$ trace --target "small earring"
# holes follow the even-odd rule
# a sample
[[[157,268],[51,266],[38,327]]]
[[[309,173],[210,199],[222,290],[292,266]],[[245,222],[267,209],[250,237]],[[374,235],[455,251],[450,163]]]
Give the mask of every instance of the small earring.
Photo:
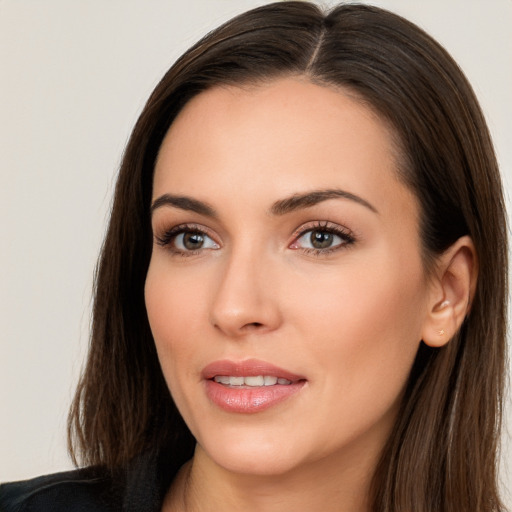
[[[438,335],[440,336],[444,336],[445,335],[445,331],[442,329],[438,331]]]

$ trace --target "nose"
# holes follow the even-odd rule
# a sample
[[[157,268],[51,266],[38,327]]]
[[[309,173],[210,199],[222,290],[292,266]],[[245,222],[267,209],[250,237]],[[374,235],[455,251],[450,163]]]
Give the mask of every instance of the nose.
[[[237,253],[233,252],[224,264],[224,269],[219,276],[211,307],[211,322],[215,328],[230,337],[242,337],[251,333],[257,333],[261,334],[277,330],[282,320],[278,300],[276,274],[271,270],[273,265],[260,254],[249,254],[251,250],[244,250]]]

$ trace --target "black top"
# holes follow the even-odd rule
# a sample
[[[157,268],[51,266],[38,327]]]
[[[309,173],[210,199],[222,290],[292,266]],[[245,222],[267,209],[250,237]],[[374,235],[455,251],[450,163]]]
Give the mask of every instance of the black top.
[[[114,475],[98,468],[89,468],[43,476],[34,479],[0,485],[0,512],[160,512],[166,492],[178,469],[171,459],[163,455],[155,457],[145,453],[133,461],[128,467]]]

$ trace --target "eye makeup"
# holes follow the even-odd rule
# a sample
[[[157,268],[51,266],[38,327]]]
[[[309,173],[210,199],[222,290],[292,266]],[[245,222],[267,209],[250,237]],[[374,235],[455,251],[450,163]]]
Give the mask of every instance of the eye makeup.
[[[320,255],[326,255],[347,247],[355,243],[356,239],[353,233],[345,227],[328,221],[314,221],[301,226],[294,235],[294,240],[289,247],[290,249],[301,250],[307,254]]]
[[[300,226],[292,235],[293,241],[288,245],[288,249],[299,251],[309,255],[325,256],[353,245],[356,240],[354,235],[348,228],[329,221],[312,221]],[[217,241],[216,235],[203,225],[194,223],[182,223],[165,230],[160,234],[155,234],[155,242],[160,246],[169,250],[172,255],[193,256],[208,250],[217,250],[221,248],[221,243]]]
[[[185,223],[174,226],[169,229],[165,230],[159,235],[155,235],[155,240],[158,245],[169,250],[172,254],[184,256],[192,256],[198,254],[202,251],[207,250],[216,250],[220,248],[220,244],[216,242],[213,235],[210,230],[203,226],[198,224]]]

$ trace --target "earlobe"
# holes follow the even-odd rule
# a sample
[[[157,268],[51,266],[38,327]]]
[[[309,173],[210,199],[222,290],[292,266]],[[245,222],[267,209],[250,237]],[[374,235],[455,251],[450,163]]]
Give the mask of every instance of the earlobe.
[[[470,306],[475,292],[478,272],[476,253],[471,237],[465,236],[460,238],[438,258],[437,264],[432,279],[427,315],[423,329],[422,338],[425,343],[432,347],[440,347],[446,344],[456,334],[470,310]]]

